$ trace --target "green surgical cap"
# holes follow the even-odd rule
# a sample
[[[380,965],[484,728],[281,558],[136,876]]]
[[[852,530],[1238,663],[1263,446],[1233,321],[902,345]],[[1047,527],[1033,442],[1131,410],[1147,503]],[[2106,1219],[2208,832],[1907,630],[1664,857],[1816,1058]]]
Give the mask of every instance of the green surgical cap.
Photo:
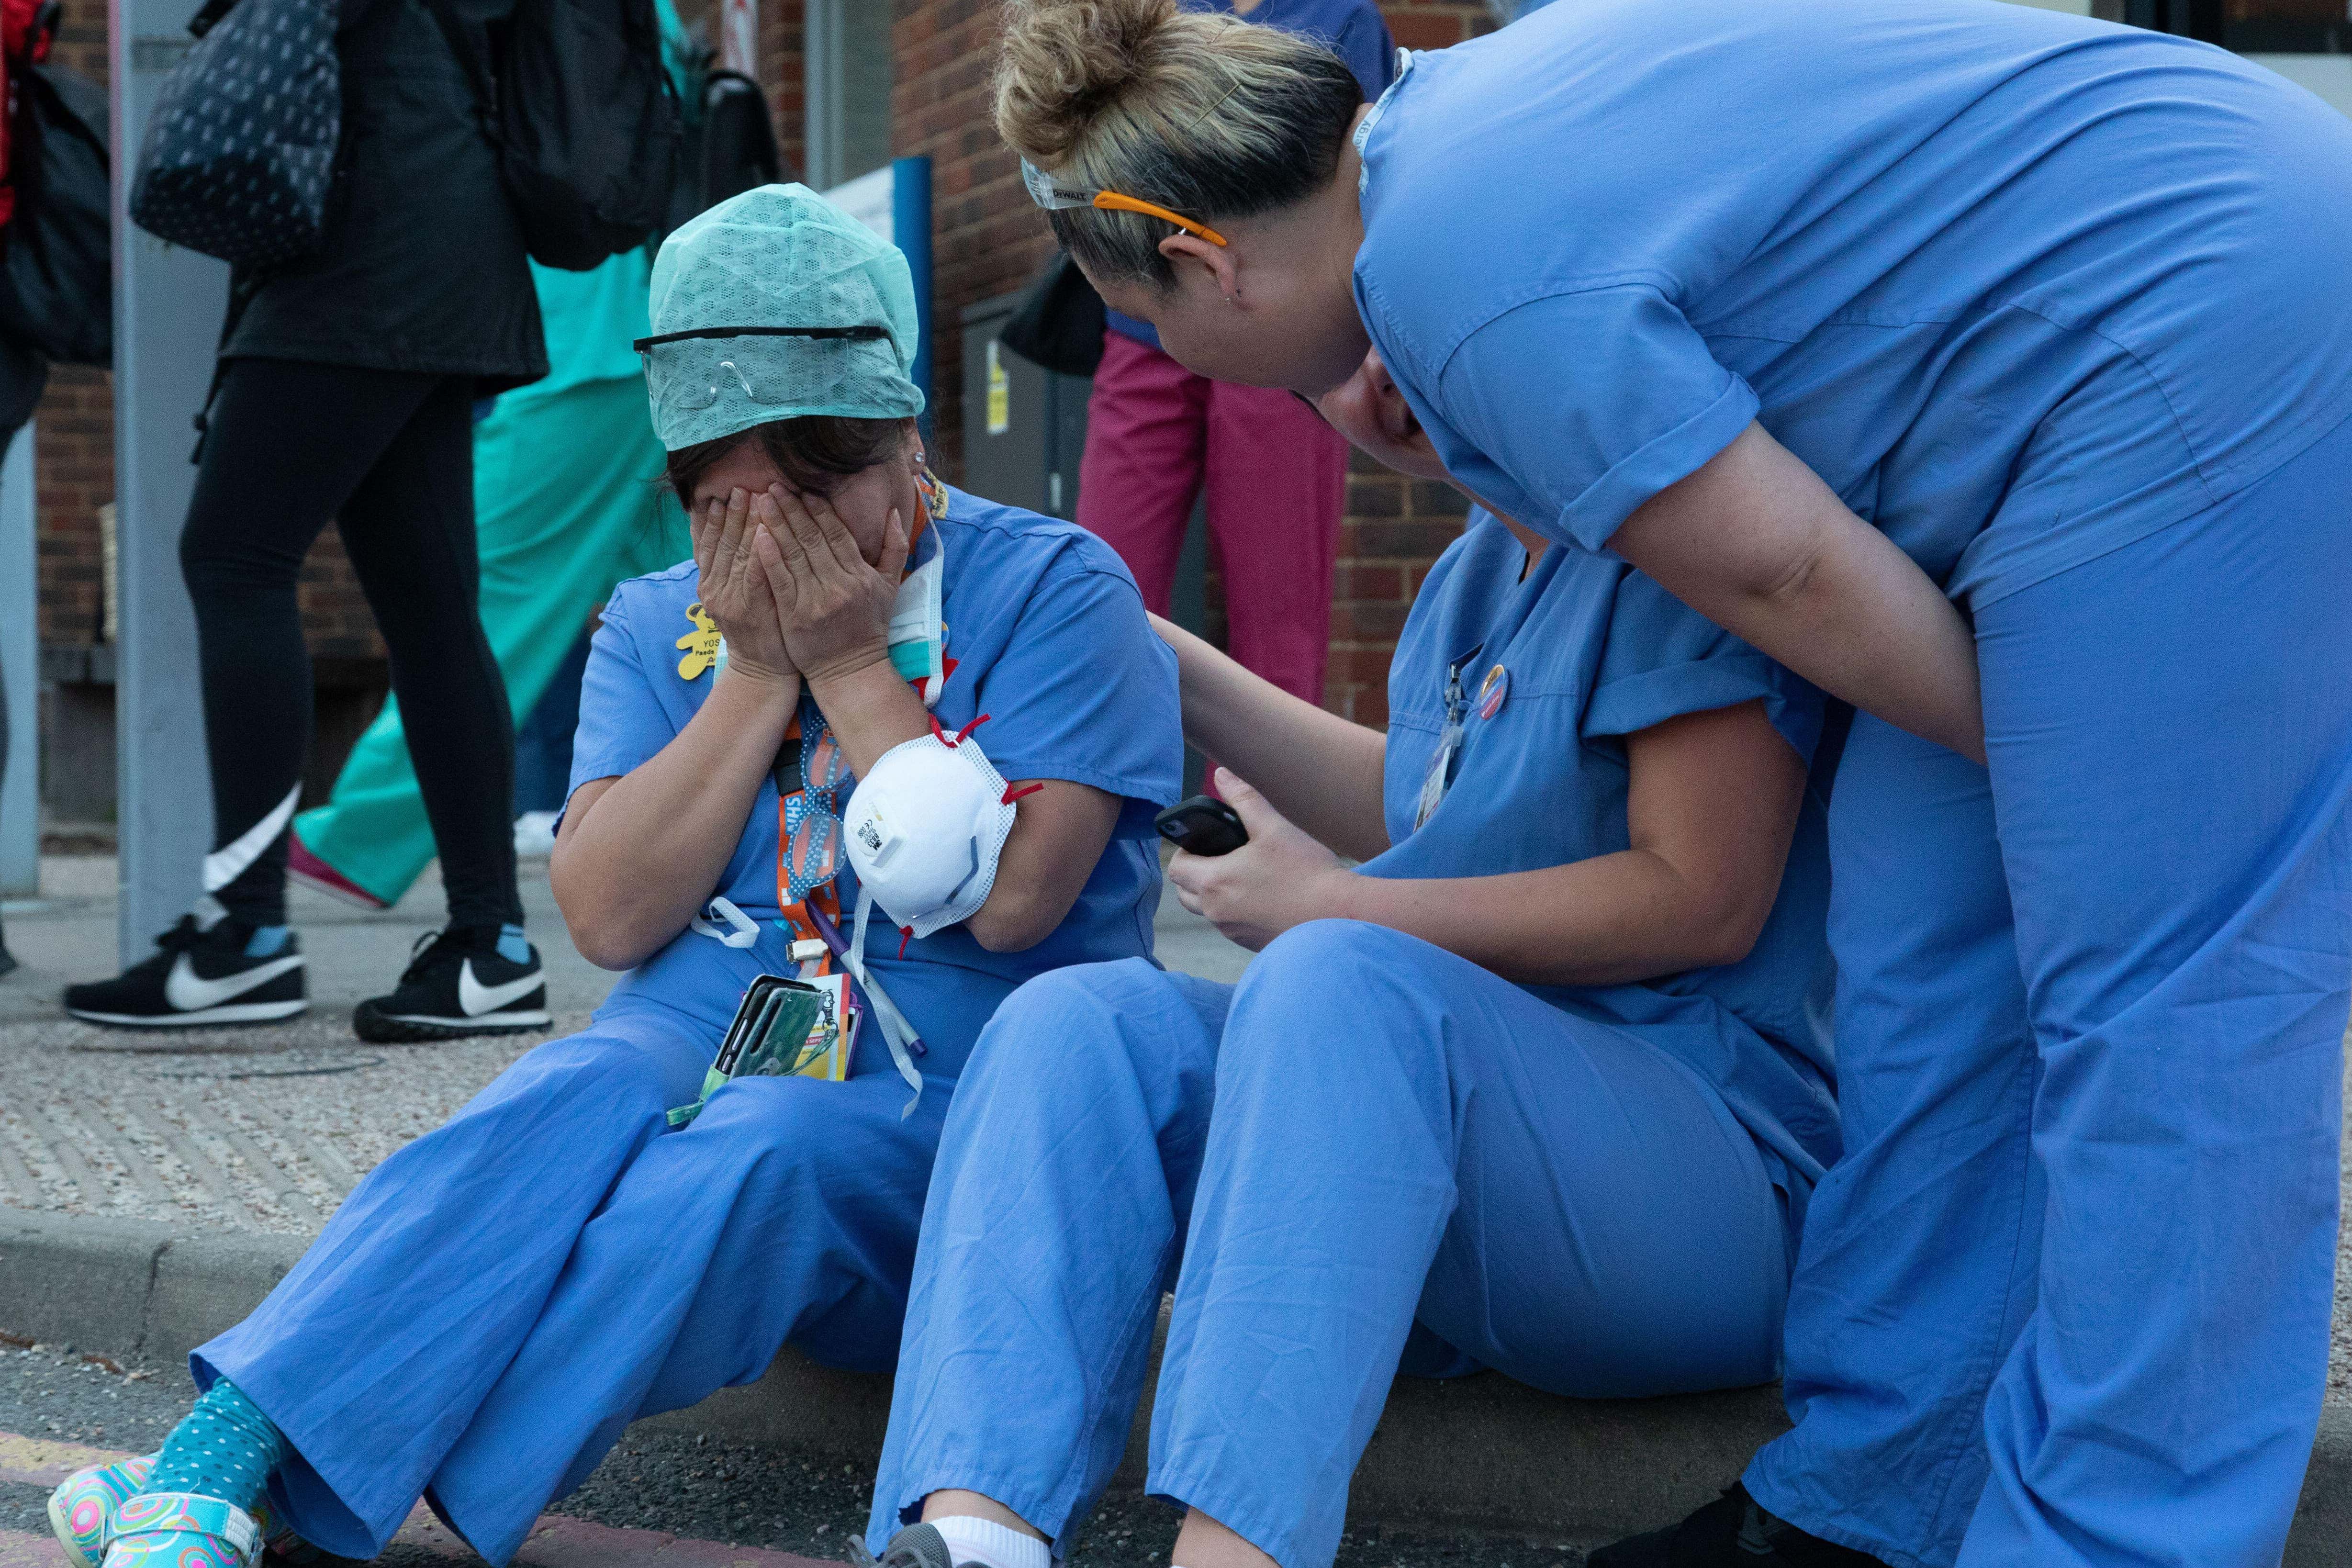
[[[897,248],[803,184],[770,184],[741,194],[696,216],[664,241],[651,272],[651,335],[730,328],[879,326],[887,337],[859,340],[762,336],[695,339],[651,346],[648,375],[654,426],[664,448],[673,451],[777,420],[813,415],[894,419],[920,414],[925,399],[909,376],[919,336],[909,265]]]

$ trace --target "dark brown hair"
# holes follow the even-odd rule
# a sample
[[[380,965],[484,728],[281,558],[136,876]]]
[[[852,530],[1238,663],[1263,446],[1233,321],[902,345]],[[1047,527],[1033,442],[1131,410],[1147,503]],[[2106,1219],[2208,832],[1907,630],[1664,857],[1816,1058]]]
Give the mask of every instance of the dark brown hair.
[[[829,497],[845,479],[899,455],[908,438],[905,420],[811,415],[770,422],[668,453],[664,479],[690,512],[696,487],[709,469],[746,443],[756,443],[786,481],[798,489]]]

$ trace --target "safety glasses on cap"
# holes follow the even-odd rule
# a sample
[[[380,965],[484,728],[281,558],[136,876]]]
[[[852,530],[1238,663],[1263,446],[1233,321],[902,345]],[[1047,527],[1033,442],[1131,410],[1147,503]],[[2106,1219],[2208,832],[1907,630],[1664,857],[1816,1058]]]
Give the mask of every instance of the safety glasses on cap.
[[[670,353],[657,357],[653,351],[663,346],[709,340],[775,337],[808,340],[864,342],[887,340],[887,330],[877,324],[817,327],[747,326],[698,329],[658,334],[635,340],[651,395],[660,407],[690,410],[710,407],[731,384],[754,404],[772,406],[792,402],[806,386],[805,379],[786,363],[764,362],[749,355]]]
[[[1229,242],[1213,229],[1158,205],[1115,192],[1067,184],[1045,173],[1024,158],[1021,163],[1024,184],[1037,205],[1050,211],[1080,208],[1133,212],[1165,221],[1223,248]]]

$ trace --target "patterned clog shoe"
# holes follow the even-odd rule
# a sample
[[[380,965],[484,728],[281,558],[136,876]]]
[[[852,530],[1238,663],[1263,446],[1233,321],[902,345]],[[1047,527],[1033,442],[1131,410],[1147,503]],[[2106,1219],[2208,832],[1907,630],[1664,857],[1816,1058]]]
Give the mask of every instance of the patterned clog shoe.
[[[85,1468],[69,1477],[51,1493],[47,1513],[55,1534],[73,1568],[96,1568],[102,1558],[115,1511],[122,1501],[144,1487],[156,1456],[143,1456]]]
[[[251,1515],[225,1500],[191,1493],[154,1492],[130,1498],[117,1509],[113,1531],[103,1560],[103,1568],[248,1568],[260,1555],[262,1531]]]

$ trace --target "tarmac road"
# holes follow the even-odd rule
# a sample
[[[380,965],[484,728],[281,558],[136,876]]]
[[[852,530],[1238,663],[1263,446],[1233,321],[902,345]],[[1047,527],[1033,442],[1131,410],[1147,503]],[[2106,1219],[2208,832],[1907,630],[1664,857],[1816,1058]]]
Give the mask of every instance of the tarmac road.
[[[554,1505],[548,1532],[525,1548],[524,1560],[545,1568],[601,1568],[647,1560],[716,1568],[740,1561],[758,1568],[799,1568],[786,1559],[845,1562],[847,1535],[864,1527],[871,1476],[848,1467],[814,1465],[777,1450],[724,1445],[696,1436],[633,1430],[580,1491]],[[64,1563],[50,1541],[45,1510],[48,1484],[22,1478],[42,1473],[40,1446],[66,1443],[114,1451],[151,1452],[185,1410],[194,1392],[182,1370],[123,1364],[88,1347],[0,1345],[0,1568]],[[1578,1568],[1583,1554],[1561,1543],[1470,1536],[1423,1538],[1374,1531],[1347,1540],[1337,1568]],[[1080,1568],[1165,1568],[1179,1517],[1168,1505],[1129,1494],[1108,1502],[1075,1545],[1070,1561]],[[444,1537],[429,1545],[400,1541],[377,1562],[396,1568],[446,1568],[454,1553],[478,1562]],[[759,1549],[754,1554],[719,1551],[721,1546]]]

